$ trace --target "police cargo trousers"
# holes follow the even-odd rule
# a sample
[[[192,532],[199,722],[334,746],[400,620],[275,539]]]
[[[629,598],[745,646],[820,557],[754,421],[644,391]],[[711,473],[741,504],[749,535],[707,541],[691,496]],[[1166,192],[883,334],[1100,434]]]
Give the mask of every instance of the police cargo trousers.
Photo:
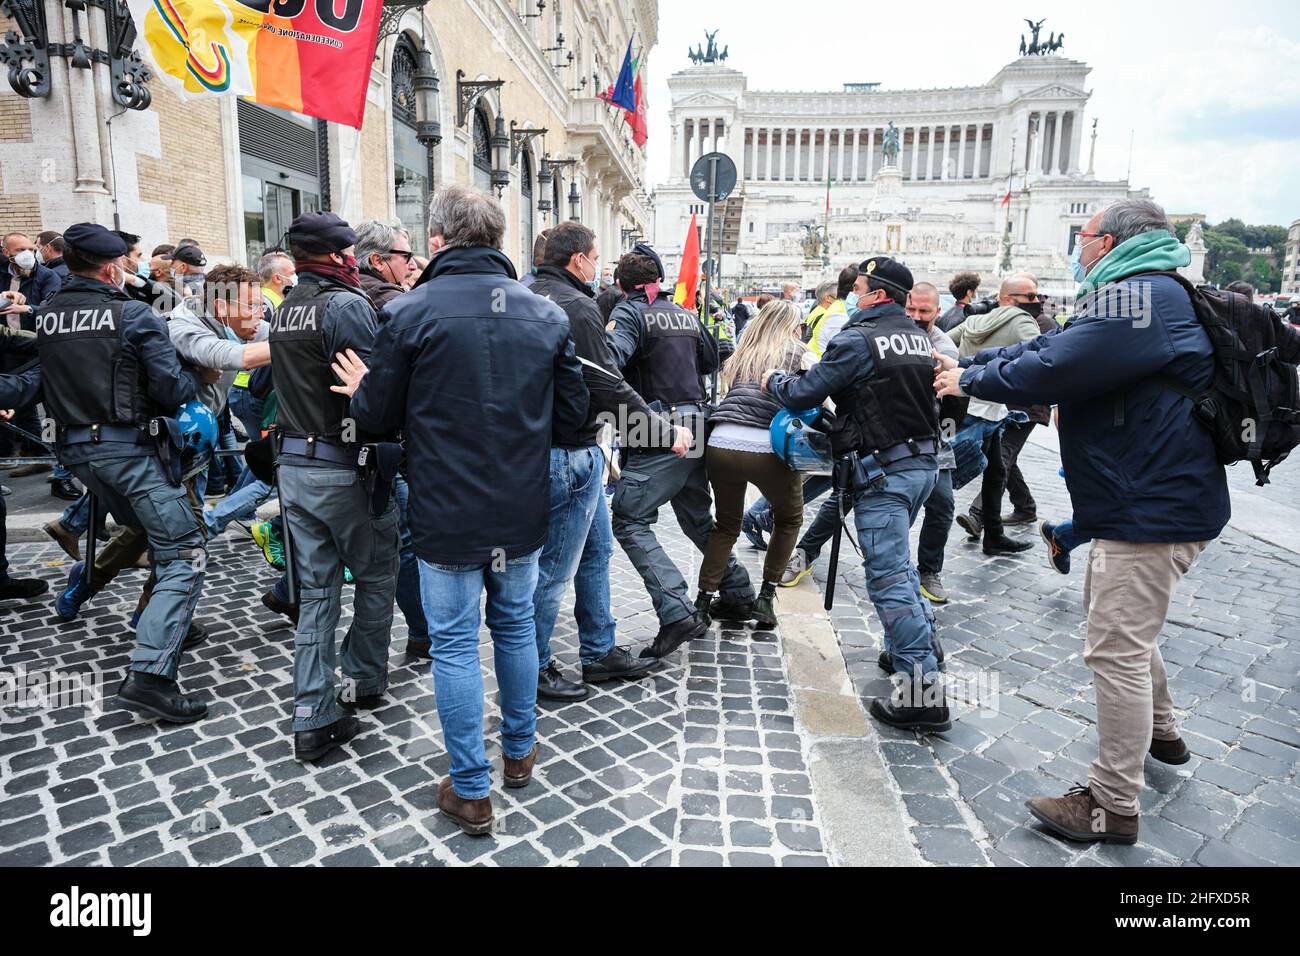
[[[702,448],[697,447],[688,458],[679,458],[671,453],[632,453],[623,472],[612,499],[612,524],[614,535],[643,580],[661,626],[673,624],[695,614],[694,602],[685,579],[659,543],[652,528],[661,506],[670,502],[682,531],[703,554],[713,527],[712,505]],[[741,603],[752,603],[756,596],[746,571],[729,555],[719,590],[721,597]]]
[[[174,679],[179,665],[179,654],[201,592],[205,565],[204,537],[201,521],[196,517],[187,486],[172,486],[155,456],[97,459],[68,467],[126,527],[133,543],[122,547],[119,560],[132,553],[131,562],[141,553],[137,534],[142,530],[153,562],[153,593],[136,626],[136,647],[131,658],[131,669]],[[102,587],[97,574],[101,565],[97,559],[96,588]]]
[[[913,675],[918,671],[927,681],[938,675],[938,663],[933,651],[934,617],[928,601],[921,597],[919,576],[911,561],[909,530],[937,482],[937,467],[887,472],[882,485],[855,496],[854,508],[856,529],[863,556],[867,591],[882,625],[884,649],[892,655],[896,673]]]
[[[399,557],[399,521],[396,503],[391,499],[383,516],[371,518],[368,497],[355,467],[290,465],[282,459],[278,476],[287,532],[291,535],[298,586],[299,620],[294,642],[294,708],[292,730],[296,733],[327,727],[343,716],[337,699],[335,633],[340,618],[344,564],[352,571],[355,587],[352,618],[338,654],[344,678],[342,692],[346,701],[384,693],[388,683],[387,667]]]
[[[1144,763],[1152,738],[1174,740],[1177,734],[1165,667],[1157,642],[1176,586],[1209,542],[1168,543],[1138,543],[1094,539],[1085,576],[1083,599],[1088,621],[1084,660],[1094,674],[1099,752],[1090,769],[1089,784],[1101,808],[1127,817],[1139,813],[1138,797],[1144,784]]]

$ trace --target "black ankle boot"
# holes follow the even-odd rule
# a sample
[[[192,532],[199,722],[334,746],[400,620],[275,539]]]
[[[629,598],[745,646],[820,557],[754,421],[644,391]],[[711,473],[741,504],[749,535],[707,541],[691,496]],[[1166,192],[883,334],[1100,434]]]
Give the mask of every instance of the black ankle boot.
[[[762,630],[776,629],[777,619],[774,603],[776,585],[769,582],[764,582],[751,611],[753,619],[757,622],[757,629]]]
[[[701,590],[697,594],[695,605],[697,613],[704,621],[707,626],[711,626],[712,620],[710,613],[710,609],[715,597],[713,593]]]

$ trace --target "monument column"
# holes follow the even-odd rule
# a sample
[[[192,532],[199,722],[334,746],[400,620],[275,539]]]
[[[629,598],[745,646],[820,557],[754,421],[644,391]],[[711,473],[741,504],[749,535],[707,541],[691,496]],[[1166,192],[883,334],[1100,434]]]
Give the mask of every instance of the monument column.
[[[1055,177],[1060,175],[1064,121],[1065,114],[1058,110],[1053,114],[1054,121],[1053,145],[1050,175]]]
[[[765,156],[766,161],[765,164],[766,169],[765,180],[771,182],[773,175],[774,143],[775,135],[775,128],[768,128],[766,131]]]
[[[787,164],[787,143],[788,129],[781,128],[780,132],[779,153],[779,178],[782,182],[786,180]]]
[[[855,127],[852,131],[852,142],[850,156],[850,181],[858,181],[858,175],[859,135],[859,130]]]
[[[957,179],[961,180],[965,178],[965,162],[966,148],[967,128],[964,120],[959,133],[959,147],[958,154]]]
[[[941,172],[940,179],[946,181],[950,179],[949,170],[951,135],[951,124],[944,126],[944,137]]]
[[[875,127],[868,127],[867,131],[867,139],[866,162],[865,179],[869,180],[872,179],[874,170],[874,143]]]

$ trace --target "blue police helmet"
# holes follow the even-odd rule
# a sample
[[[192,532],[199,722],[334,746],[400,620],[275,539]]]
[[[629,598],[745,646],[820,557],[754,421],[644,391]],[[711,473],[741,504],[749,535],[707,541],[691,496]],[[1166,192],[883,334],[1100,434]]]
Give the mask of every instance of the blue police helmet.
[[[209,466],[218,438],[218,424],[215,416],[209,408],[198,400],[191,400],[178,408],[175,419],[180,429],[182,449],[181,457],[183,478],[189,479]]]
[[[770,427],[771,442],[775,454],[791,469],[804,473],[830,475],[834,469],[829,436],[806,426],[814,424],[820,416],[821,408],[815,408],[794,413],[783,409],[776,414]]]

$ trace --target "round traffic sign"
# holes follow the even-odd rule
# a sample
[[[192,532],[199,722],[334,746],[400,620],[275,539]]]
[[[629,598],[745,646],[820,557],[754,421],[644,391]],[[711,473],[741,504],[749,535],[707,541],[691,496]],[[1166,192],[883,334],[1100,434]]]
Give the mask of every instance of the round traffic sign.
[[[728,197],[737,184],[737,169],[735,163],[728,155],[718,152],[713,152],[701,156],[693,165],[690,175],[690,185],[695,196],[705,202],[719,201]],[[714,189],[710,196],[710,182],[712,178]]]

